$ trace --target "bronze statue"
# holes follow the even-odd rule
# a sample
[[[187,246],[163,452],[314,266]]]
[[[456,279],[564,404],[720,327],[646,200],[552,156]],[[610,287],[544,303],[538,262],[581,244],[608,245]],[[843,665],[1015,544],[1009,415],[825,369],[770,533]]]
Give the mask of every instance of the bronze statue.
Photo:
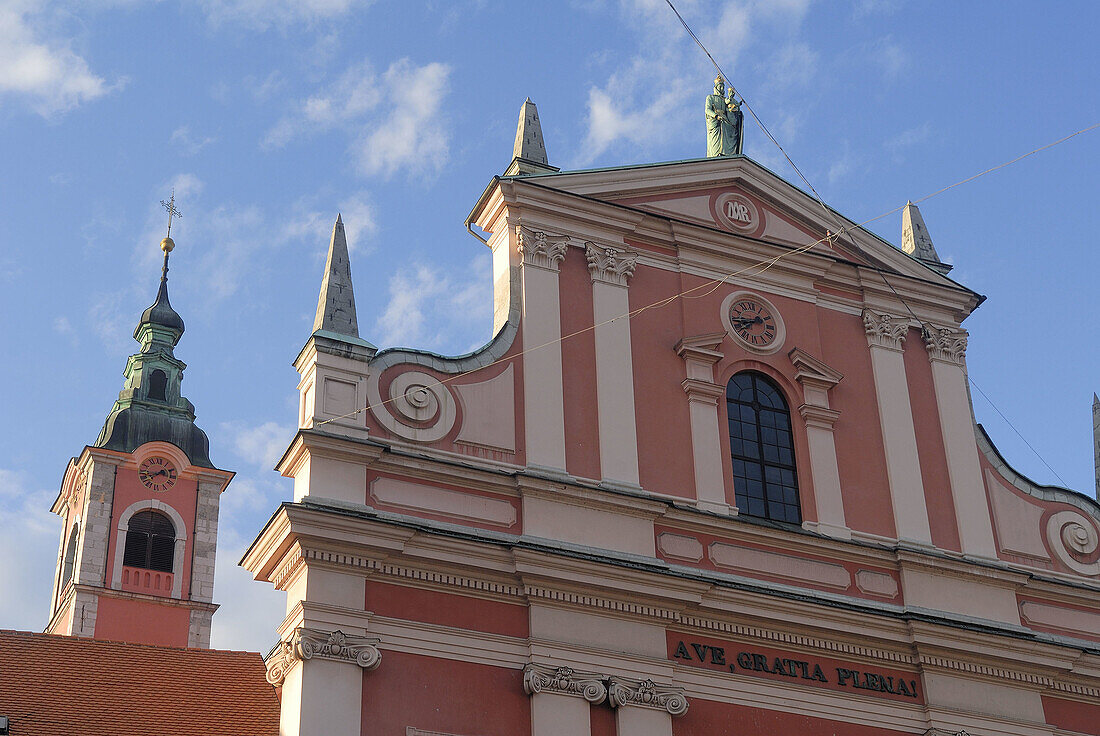
[[[707,131],[707,157],[721,157],[739,155],[742,149],[743,114],[735,97],[735,92],[731,86],[727,99],[724,81],[720,75],[715,80],[713,93],[706,98],[705,108]]]

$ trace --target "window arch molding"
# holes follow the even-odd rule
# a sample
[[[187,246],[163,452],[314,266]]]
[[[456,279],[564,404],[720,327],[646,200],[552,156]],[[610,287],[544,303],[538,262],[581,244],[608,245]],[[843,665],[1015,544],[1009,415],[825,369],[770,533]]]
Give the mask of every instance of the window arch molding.
[[[155,499],[149,499],[133,503],[123,511],[119,518],[115,543],[112,576],[112,589],[121,589],[123,560],[127,533],[131,518],[139,512],[149,510],[159,511],[170,518],[176,530],[173,559],[173,585],[170,597],[178,599],[182,597],[183,569],[187,538],[187,528],[182,516],[171,506]]]
[[[804,402],[801,387],[771,366],[756,360],[743,360],[726,366],[720,375],[724,395],[733,379],[738,375],[754,373],[765,379],[777,390],[786,406],[786,416],[789,420],[792,460],[789,468],[794,474],[799,514],[797,524],[813,520],[814,501],[805,423],[798,409]],[[722,438],[726,449],[724,458],[734,502],[740,512],[749,515],[738,500],[738,487],[735,481],[733,447],[729,424],[729,403],[723,398],[722,414],[727,418],[720,422]],[[771,515],[751,514],[756,517],[782,521],[789,521]]]

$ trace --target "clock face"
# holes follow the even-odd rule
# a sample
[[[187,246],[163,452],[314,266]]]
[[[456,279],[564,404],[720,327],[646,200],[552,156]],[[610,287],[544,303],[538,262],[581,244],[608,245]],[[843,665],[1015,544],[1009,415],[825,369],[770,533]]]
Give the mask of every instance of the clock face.
[[[156,491],[165,491],[172,487],[177,479],[177,470],[168,459],[153,456],[142,462],[139,468],[139,477],[145,486]]]
[[[729,308],[729,320],[734,333],[743,341],[752,347],[767,348],[775,344],[780,332],[777,320],[770,307],[758,299],[746,295],[734,300]]]

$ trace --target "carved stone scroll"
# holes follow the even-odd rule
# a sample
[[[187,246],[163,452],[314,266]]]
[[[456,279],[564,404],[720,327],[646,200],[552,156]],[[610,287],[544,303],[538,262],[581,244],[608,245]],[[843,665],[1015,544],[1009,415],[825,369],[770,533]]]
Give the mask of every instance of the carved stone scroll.
[[[961,365],[964,359],[967,346],[968,334],[966,330],[960,328],[939,326],[928,324],[924,332],[924,338],[930,359],[943,361]]]
[[[339,630],[328,632],[299,626],[290,638],[281,642],[273,653],[268,657],[266,679],[271,685],[280,686],[294,663],[315,658],[352,663],[366,670],[374,670],[380,663],[382,655],[377,646],[380,640],[372,637],[348,635]]]
[[[585,242],[585,250],[589,270],[593,281],[600,281],[615,285],[626,286],[636,267],[638,254],[607,246],[599,246],[591,242]]]
[[[863,313],[863,319],[869,345],[887,348],[900,351],[909,328],[909,320],[903,317],[882,313],[878,313],[866,308]]]
[[[612,707],[637,706],[663,710],[675,717],[686,713],[689,705],[682,688],[659,685],[652,680],[630,680],[618,677],[610,677],[608,688],[608,699]]]
[[[522,256],[525,264],[531,265],[555,271],[559,270],[559,265],[566,255],[568,247],[568,236],[559,236],[549,235],[544,232],[531,230],[522,226],[517,226],[518,249]]]
[[[524,690],[530,695],[545,692],[580,697],[592,704],[601,704],[607,697],[607,689],[600,675],[593,673],[579,672],[567,666],[553,666],[531,663],[524,668]]]

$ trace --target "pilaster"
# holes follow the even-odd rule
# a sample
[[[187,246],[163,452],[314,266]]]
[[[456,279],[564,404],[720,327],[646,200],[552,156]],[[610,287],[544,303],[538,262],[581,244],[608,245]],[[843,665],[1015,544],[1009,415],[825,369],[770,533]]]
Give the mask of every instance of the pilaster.
[[[906,318],[865,309],[862,313],[870,350],[880,422],[887,464],[887,471],[896,531],[899,540],[914,542],[921,545],[931,545],[931,534],[916,441],[912,410],[903,356],[903,343],[910,327]]]
[[[797,409],[805,422],[813,483],[817,522],[805,522],[806,527],[835,538],[851,539],[851,531],[846,525],[833,429],[841,413],[829,406],[829,392],[844,376],[796,346],[787,354],[796,369],[796,379],[803,388],[804,403]]]
[[[280,736],[327,736],[331,734],[359,734],[362,729],[362,706],[363,672],[377,668],[382,658],[377,638],[347,635],[341,631],[326,631],[301,627],[292,632],[267,659],[267,681],[273,685],[282,687],[281,700]]]
[[[592,281],[595,333],[596,375],[601,474],[604,482],[637,487],[639,482],[637,437],[629,314],[628,283],[636,268],[637,254],[618,248],[585,242],[585,250]]]
[[[713,366],[725,356],[719,349],[726,333],[722,332],[682,339],[676,346],[677,354],[684,359],[686,377],[682,385],[688,399],[697,505],[701,509],[734,516],[737,512],[736,506],[727,502],[723,466],[719,402],[725,394],[725,389],[714,381]]]
[[[967,332],[960,328],[928,324],[925,329],[924,337],[931,365],[938,412],[942,432],[962,553],[993,559],[998,557],[974,434],[974,420],[971,411],[965,366],[965,353],[967,345]]]
[[[590,706],[603,703],[607,696],[607,689],[600,675],[576,670],[570,667],[531,663],[524,668],[524,690],[531,696],[532,736],[590,736],[591,730]]]
[[[115,476],[118,460],[103,453],[89,461],[88,480],[85,494],[77,554],[74,566],[73,583],[97,586],[105,586],[107,552],[110,536],[110,529],[114,495]]]
[[[208,479],[200,476],[198,480],[198,490],[195,527],[193,534],[193,545],[190,592],[191,599],[208,603],[213,601],[213,595],[220,498],[224,483],[221,479]]]
[[[561,473],[565,472],[564,394],[562,374],[559,270],[568,248],[568,238],[516,226],[517,248],[523,260],[523,287],[522,314],[524,354],[524,392],[526,455],[528,464],[545,468]]]
[[[610,677],[608,687],[608,700],[616,710],[617,733],[635,736],[672,736],[672,718],[683,715],[688,709],[688,702],[681,688],[659,685],[650,679],[634,680],[618,677]]]

